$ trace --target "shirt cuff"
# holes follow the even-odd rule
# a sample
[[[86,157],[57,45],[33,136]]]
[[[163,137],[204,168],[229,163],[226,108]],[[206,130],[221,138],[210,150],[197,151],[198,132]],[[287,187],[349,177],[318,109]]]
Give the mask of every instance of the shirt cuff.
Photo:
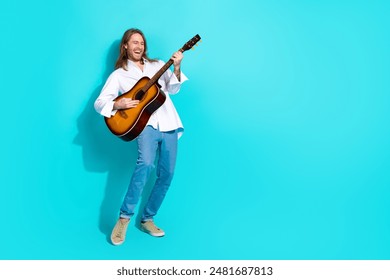
[[[118,111],[113,109],[114,105],[114,101],[111,101],[107,102],[103,109],[102,108],[101,114],[106,117],[109,118],[114,115]]]
[[[176,75],[172,71],[172,75],[170,79],[170,83],[171,85],[180,84],[188,80],[188,79],[184,74],[183,72],[180,72],[180,81],[178,80]]]

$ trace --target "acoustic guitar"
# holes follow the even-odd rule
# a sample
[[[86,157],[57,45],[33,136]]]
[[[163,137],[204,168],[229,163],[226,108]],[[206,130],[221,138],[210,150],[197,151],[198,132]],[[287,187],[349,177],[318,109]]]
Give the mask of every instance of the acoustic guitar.
[[[115,98],[114,101],[120,100],[122,98],[129,98],[140,101],[138,105],[134,108],[119,110],[111,117],[105,117],[105,122],[111,132],[125,141],[131,141],[137,137],[142,132],[149,120],[151,116],[158,108],[162,106],[166,99],[166,95],[160,88],[157,82],[164,72],[173,64],[173,60],[171,58],[152,78],[146,77],[141,78],[129,91]],[[178,50],[182,53],[190,49],[201,39],[199,35],[196,35]]]

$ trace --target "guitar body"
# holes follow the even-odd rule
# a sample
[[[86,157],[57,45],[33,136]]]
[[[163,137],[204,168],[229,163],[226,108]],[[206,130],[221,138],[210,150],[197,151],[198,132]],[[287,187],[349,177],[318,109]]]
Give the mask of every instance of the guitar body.
[[[119,110],[114,115],[109,118],[105,117],[106,124],[112,133],[125,141],[130,141],[136,138],[144,129],[151,116],[158,108],[162,106],[166,99],[164,92],[154,83],[146,92],[143,92],[143,87],[151,80],[147,77],[143,77],[127,92],[114,99],[116,101],[125,98],[137,99],[140,100],[139,104],[134,108]]]

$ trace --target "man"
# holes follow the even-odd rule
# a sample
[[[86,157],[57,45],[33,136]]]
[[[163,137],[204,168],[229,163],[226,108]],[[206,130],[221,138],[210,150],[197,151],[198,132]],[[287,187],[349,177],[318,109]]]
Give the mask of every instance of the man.
[[[114,245],[120,245],[125,241],[126,231],[144,187],[154,167],[156,156],[158,156],[158,161],[156,169],[157,178],[142,214],[141,223],[141,229],[152,236],[161,237],[166,233],[154,224],[154,217],[157,213],[162,203],[173,177],[176,159],[178,139],[183,132],[183,125],[170,97],[166,93],[166,99],[163,105],[153,113],[144,129],[136,139],[138,147],[138,159],[126,194],[120,210],[119,218],[111,234],[111,240]],[[120,53],[116,65],[116,69],[108,78],[101,92],[94,105],[97,112],[106,117],[110,117],[120,110],[136,107],[140,102],[126,97],[114,102],[117,96],[130,90],[140,78],[147,76],[151,78],[165,63],[161,61],[150,59],[147,55],[147,46],[144,34],[138,29],[129,29],[124,33],[120,45]],[[158,81],[161,90],[167,93],[174,94],[178,92],[182,83],[188,79],[182,72],[180,68],[183,55],[179,50],[172,55],[173,65],[173,73],[169,69],[162,75]]]

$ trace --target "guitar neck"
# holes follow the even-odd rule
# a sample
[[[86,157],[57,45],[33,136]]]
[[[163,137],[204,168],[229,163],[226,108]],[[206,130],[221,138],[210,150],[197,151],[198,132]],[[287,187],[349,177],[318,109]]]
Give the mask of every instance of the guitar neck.
[[[152,77],[146,85],[142,88],[143,92],[147,92],[148,89],[157,82],[160,77],[164,74],[173,63],[173,60],[171,59],[169,59],[169,61],[165,63],[165,65]],[[178,50],[181,52],[184,52],[184,50],[182,49]]]
[[[165,63],[165,65],[150,79],[144,87],[143,86],[138,97],[140,97],[149,90],[149,88],[153,86],[164,73],[173,64],[173,60],[169,58],[169,61]],[[178,50],[182,53],[190,49],[201,39],[199,35],[197,34],[190,40],[185,44],[184,43],[183,47]]]

